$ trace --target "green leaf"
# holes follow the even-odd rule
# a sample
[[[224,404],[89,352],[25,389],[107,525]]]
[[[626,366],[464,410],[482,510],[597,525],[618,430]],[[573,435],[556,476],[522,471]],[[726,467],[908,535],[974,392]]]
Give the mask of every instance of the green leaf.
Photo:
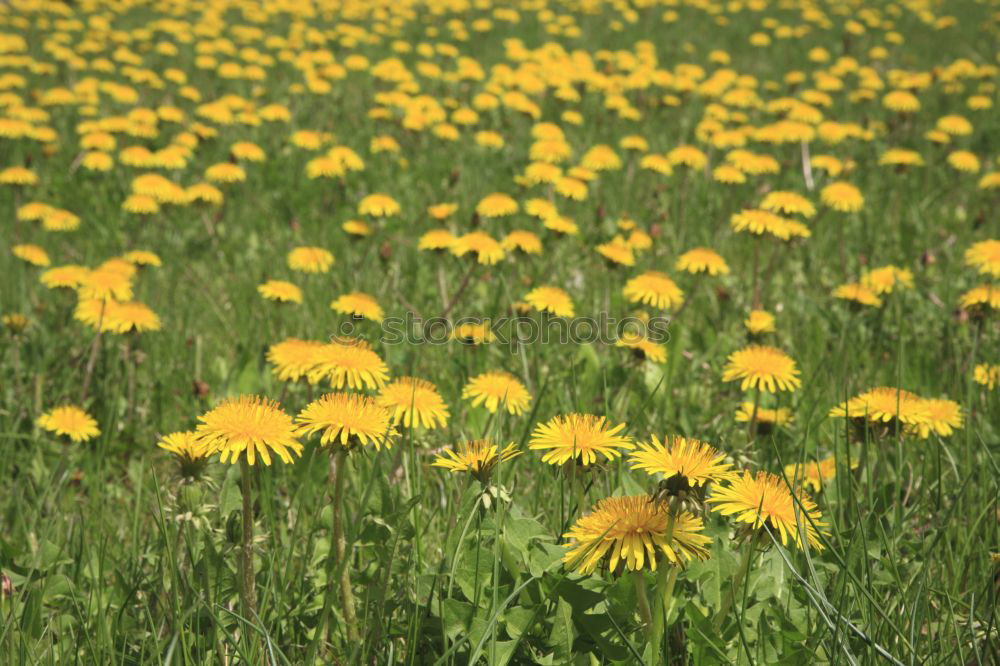
[[[531,624],[535,618],[536,613],[535,608],[531,607],[515,606],[505,611],[503,618],[508,635],[516,639],[520,637],[531,628]]]
[[[573,619],[573,608],[565,598],[559,598],[557,605],[555,615],[552,622],[552,629],[549,636],[549,646],[553,648],[558,656],[567,659],[572,655],[572,648],[575,635]]]
[[[42,594],[42,600],[46,603],[51,603],[56,600],[69,595],[73,590],[73,583],[68,576],[61,574],[55,574],[45,579],[45,588]]]
[[[42,602],[41,593],[38,587],[34,587],[28,592],[22,612],[21,619],[21,630],[30,636],[37,638],[41,636],[42,632]]]
[[[650,394],[656,391],[658,395],[662,395],[664,391],[666,382],[664,369],[661,365],[650,362],[643,363],[643,379],[645,387]]]
[[[238,465],[228,465],[219,495],[219,514],[221,518],[226,518],[234,511],[240,510],[242,505],[242,498],[239,480],[240,469]]]
[[[602,592],[589,589],[585,586],[590,579],[585,579],[573,580],[567,579],[562,582],[558,589],[558,595],[560,599],[565,599],[576,613],[582,613],[593,608],[604,601],[605,596]],[[603,588],[603,581],[601,585]]]
[[[504,526],[504,537],[509,545],[527,561],[529,554],[529,544],[534,539],[549,539],[546,529],[541,524],[528,517],[516,518],[509,516]]]
[[[545,572],[550,570],[564,556],[566,549],[562,546],[550,543],[542,543],[536,542],[531,546],[528,564],[530,574],[536,578],[541,578]]]
[[[515,651],[518,641],[514,640],[496,641],[495,659],[490,659],[488,663],[492,666],[504,666],[509,662]]]
[[[617,660],[625,660],[630,653],[627,647],[621,644],[616,630],[606,615],[602,614],[579,614],[574,616],[576,624],[581,630],[581,634],[585,634],[598,648],[602,657],[606,659]]]
[[[262,389],[262,384],[260,374],[260,369],[256,358],[251,358],[243,367],[234,382],[233,387],[234,391],[239,394],[253,394],[258,392]]]
[[[442,621],[446,635],[453,640],[458,636],[464,632],[468,632],[472,624],[472,620],[475,615],[475,609],[471,603],[465,602],[455,599],[447,599],[443,602],[442,615]]]
[[[478,599],[482,602],[486,596],[484,591],[491,584],[494,558],[492,551],[479,547],[474,547],[463,553],[462,558],[455,575],[455,581],[468,601]]]
[[[787,575],[784,563],[777,551],[772,549],[763,556],[759,564],[751,575],[751,589],[754,595],[758,600],[781,599],[786,587]]]

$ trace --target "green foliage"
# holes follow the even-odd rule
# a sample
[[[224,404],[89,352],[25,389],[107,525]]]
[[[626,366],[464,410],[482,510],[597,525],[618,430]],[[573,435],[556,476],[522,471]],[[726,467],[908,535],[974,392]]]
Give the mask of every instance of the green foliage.
[[[881,19],[871,21],[846,3],[821,4],[832,28],[805,19],[806,3],[727,3],[728,20],[698,3],[520,3],[520,22],[503,22],[485,2],[432,14],[400,2],[358,19],[276,12],[264,24],[277,35],[306,34],[294,55],[325,49],[338,64],[360,53],[373,64],[394,56],[416,70],[417,55],[393,44],[448,43],[484,66],[511,65],[508,39],[606,53],[597,70],[651,42],[662,69],[690,62],[716,72],[708,51],[726,48],[736,72],[756,77],[756,89],[767,99],[802,93],[784,75],[820,67],[807,56],[815,45],[874,68],[888,82],[892,70],[927,72],[966,57],[983,70],[945,93],[938,73],[915,118],[888,112],[877,102],[849,102],[854,77],[823,114],[873,130],[872,140],[810,145],[856,165],[845,175],[867,199],[860,213],[823,212],[811,225],[812,238],[792,245],[728,232],[728,216],[772,190],[795,190],[815,201],[829,177],[816,171],[813,189],[802,172],[800,145],[751,145],[781,162],[781,172],[730,188],[680,166],[670,178],[636,167],[640,158],[616,147],[625,134],[642,134],[661,153],[681,144],[701,144],[714,168],[725,159],[696,129],[714,97],[671,88],[625,88],[623,95],[642,117],[625,121],[606,105],[606,90],[581,83],[578,105],[550,93],[534,96],[544,121],[561,123],[576,158],[599,142],[615,146],[626,168],[602,173],[583,201],[557,200],[581,234],[556,236],[522,213],[509,220],[472,219],[476,202],[492,191],[514,192],[519,201],[553,193],[514,185],[525,166],[534,119],[505,107],[482,111],[479,128],[501,132],[507,145],[490,153],[466,131],[453,143],[368,115],[396,85],[353,69],[326,94],[301,91],[305,74],[275,48],[255,45],[276,59],[259,99],[251,80],[228,80],[195,65],[195,49],[166,28],[135,34],[166,9],[154,3],[123,4],[108,44],[140,52],[151,72],[179,65],[208,102],[229,94],[291,108],[289,124],[211,124],[174,85],[161,88],[130,78],[121,61],[110,74],[58,60],[54,72],[16,65],[5,46],[21,35],[32,58],[51,63],[66,41],[79,50],[87,30],[58,22],[91,3],[1,4],[0,90],[39,106],[37,93],[98,78],[135,87],[135,104],[100,98],[100,116],[176,104],[189,116],[148,141],[122,134],[120,142],[162,148],[197,119],[219,129],[170,180],[190,186],[238,140],[254,141],[269,154],[217,207],[170,206],[143,219],[120,209],[138,170],[118,165],[106,175],[79,168],[79,105],[45,107],[58,143],[0,138],[1,167],[29,164],[43,180],[36,188],[0,187],[0,314],[23,313],[30,323],[23,333],[0,327],[0,663],[21,664],[543,664],[987,664],[1000,662],[996,579],[1000,482],[1000,397],[971,381],[976,363],[999,363],[997,313],[971,321],[957,306],[962,292],[982,281],[962,258],[971,243],[996,236],[996,195],[946,165],[947,151],[923,138],[939,116],[956,112],[973,118],[974,132],[951,147],[973,150],[994,173],[1000,115],[965,108],[974,90],[996,100],[996,2],[867,4]],[[706,513],[711,557],[685,565],[665,601],[662,572],[574,574],[563,565],[568,527],[600,497],[651,492],[656,482],[619,460],[579,475],[544,465],[526,443],[534,424],[574,411],[605,415],[638,439],[677,433],[713,442],[739,466],[781,472],[785,465],[834,456],[838,474],[814,496],[831,528],[823,551],[784,548],[764,531],[741,543],[731,521]],[[350,641],[338,596],[328,451],[311,441],[298,462],[255,470],[253,514],[258,615],[241,615],[238,565],[243,531],[239,467],[212,462],[193,480],[156,443],[164,434],[194,428],[197,417],[226,395],[270,395],[293,414],[326,388],[279,382],[265,358],[267,346],[292,336],[324,341],[347,326],[373,344],[394,375],[433,380],[452,412],[443,430],[406,430],[392,450],[355,450],[346,466],[345,537],[361,640]],[[562,285],[581,315],[627,317],[638,309],[621,295],[624,281],[645,270],[671,271],[688,299],[671,321],[666,364],[640,360],[612,344],[379,345],[379,325],[335,314],[328,302],[349,290],[371,293],[390,315],[504,316],[536,285]],[[73,317],[74,295],[38,284],[39,271],[10,255],[9,246],[42,244],[56,264],[96,265],[131,249],[155,250],[164,266],[140,269],[135,296],[162,317],[162,331],[97,337]],[[760,259],[762,304],[777,317],[777,332],[764,338],[795,357],[804,383],[793,395],[765,396],[760,406],[791,408],[795,423],[752,438],[732,414],[750,395],[719,379],[727,355],[751,341],[742,321],[757,302],[751,286]],[[881,384],[959,401],[966,423],[953,436],[926,439],[855,437],[827,411],[860,391]],[[457,202],[454,232],[531,229],[544,238],[544,254],[509,257],[494,266],[416,249],[430,203]],[[524,454],[500,467],[487,486],[429,465],[442,447],[482,436],[516,444]],[[334,181],[304,176],[311,153],[291,146],[289,136],[300,128],[330,132],[366,159],[366,170]],[[517,374],[534,398],[524,415],[491,414],[461,398],[468,377],[497,368]],[[892,263],[914,272],[915,288],[886,295],[884,308],[854,308],[829,294],[870,267]],[[84,375],[91,379],[84,406],[100,425],[101,436],[75,445],[40,429],[35,419],[52,406],[79,401]],[[182,3],[208,51],[218,18],[229,38],[259,18],[243,5]],[[593,251],[621,231],[615,222],[628,214],[655,240],[632,269],[611,265]],[[364,195],[385,191],[400,201],[400,216],[370,221],[374,235],[360,240],[341,231]],[[81,215],[81,230],[59,235],[15,218],[18,207],[35,197]],[[724,255],[733,273],[709,279],[672,270],[681,251],[707,245]],[[327,247],[337,260],[328,274],[296,274],[285,268],[287,251],[302,244]],[[468,105],[482,82],[420,77],[422,93]],[[269,278],[293,280],[305,293],[301,306],[263,301],[256,285]],[[806,39],[775,39],[767,50],[747,44],[768,18],[785,27],[810,24]],[[900,145],[919,150],[927,166],[898,171],[877,165],[879,153]],[[492,28],[462,40],[447,23],[491,19]],[[368,142],[381,133],[397,138],[401,154],[372,153]],[[655,626],[643,622],[637,585],[652,589]],[[958,26],[939,32],[923,11],[953,14]],[[183,44],[177,61],[161,57],[154,45]],[[778,117],[747,106],[751,124]],[[584,115],[580,126],[561,120],[566,109]],[[888,60],[870,57],[870,48],[889,45]],[[2,78],[13,71],[26,78],[23,88]],[[362,27],[368,39],[334,38]],[[849,19],[865,23],[858,35],[844,28]],[[17,107],[5,98],[0,117]]]

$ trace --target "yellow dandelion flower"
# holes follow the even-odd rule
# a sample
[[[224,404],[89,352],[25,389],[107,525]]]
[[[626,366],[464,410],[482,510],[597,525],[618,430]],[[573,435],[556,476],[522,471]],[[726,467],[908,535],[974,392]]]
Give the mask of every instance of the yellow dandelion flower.
[[[517,201],[508,195],[501,193],[493,193],[480,200],[476,207],[476,211],[481,217],[488,218],[493,218],[509,216],[518,212],[519,208]]]
[[[654,363],[664,363],[667,359],[667,351],[665,345],[652,341],[645,336],[635,331],[625,331],[615,342],[615,346],[625,348],[631,350],[639,359],[647,359]]]
[[[579,163],[584,167],[595,171],[618,170],[623,166],[620,158],[610,146],[602,144],[598,144],[589,149],[581,158]]]
[[[392,411],[368,396],[339,392],[325,395],[307,405],[295,419],[305,437],[322,431],[321,444],[325,446],[336,445],[350,449],[358,445],[365,446],[372,444],[378,451],[384,446],[390,449],[398,433],[392,423]]]
[[[32,265],[42,267],[49,266],[51,262],[49,257],[45,250],[39,246],[31,244],[19,244],[11,247],[11,251],[14,256]]]
[[[978,364],[974,369],[974,373],[973,377],[975,382],[984,386],[989,390],[993,390],[1000,385],[1000,365]]]
[[[747,177],[741,170],[734,166],[727,164],[717,166],[713,169],[712,174],[713,180],[725,184],[733,185],[742,184],[747,181]]]
[[[545,162],[532,162],[527,165],[520,182],[530,186],[542,184],[553,184],[563,175],[563,171],[559,166]]]
[[[254,465],[258,456],[265,465],[271,465],[273,452],[285,463],[293,463],[293,456],[300,456],[304,446],[297,440],[300,434],[291,417],[281,409],[277,402],[258,396],[243,395],[226,399],[216,407],[200,416],[196,432],[197,439],[204,448],[205,456],[221,453],[221,461],[236,464],[242,454],[249,465]]]
[[[20,313],[12,313],[1,316],[0,318],[0,323],[15,335],[24,331],[28,326],[30,322],[26,316]]]
[[[248,141],[240,141],[233,144],[230,148],[230,152],[234,158],[244,160],[250,162],[264,162],[267,156],[264,150],[256,144]]]
[[[627,244],[632,250],[641,252],[650,249],[653,245],[653,238],[647,233],[640,229],[635,229],[631,231],[627,240]]]
[[[122,202],[122,210],[131,213],[139,215],[151,215],[160,212],[160,205],[154,197],[141,194],[131,194]]]
[[[746,231],[754,235],[770,234],[782,240],[790,240],[791,232],[789,228],[789,220],[773,213],[757,209],[745,209],[732,215],[730,221],[732,229],[737,232]]]
[[[327,273],[334,262],[334,256],[327,250],[319,247],[303,246],[292,249],[287,256],[287,265],[293,270],[310,273]]]
[[[867,420],[876,423],[888,423],[897,421],[907,426],[915,426],[928,423],[929,417],[925,401],[917,395],[905,390],[891,387],[876,387],[855,396],[831,409],[828,416]]]
[[[995,310],[1000,310],[1000,287],[986,284],[983,284],[972,288],[963,294],[960,300],[960,307],[965,310],[977,310],[981,308],[989,308]]]
[[[428,215],[433,218],[439,220],[443,220],[453,215],[458,209],[458,205],[453,203],[441,203],[432,205],[427,208]]]
[[[874,307],[881,307],[883,303],[882,299],[876,294],[874,290],[867,286],[859,283],[847,283],[837,287],[832,291],[832,295],[836,298],[851,301],[858,304]]]
[[[379,404],[393,410],[393,422],[397,424],[401,422],[406,428],[419,426],[429,429],[442,428],[446,426],[449,419],[449,409],[434,384],[428,381],[412,377],[401,377],[382,388],[378,398]]]
[[[754,415],[755,409],[754,402],[742,402],[735,414],[735,421],[743,423],[756,422],[757,430],[763,434],[767,434],[772,428],[790,425],[794,419],[791,410],[787,408],[766,408],[756,405],[756,415]]]
[[[46,270],[40,276],[38,280],[48,288],[66,288],[75,289],[79,287],[89,273],[89,269],[85,267],[77,265],[65,265]]]
[[[754,388],[771,393],[778,391],[795,391],[801,384],[800,374],[793,359],[777,348],[761,345],[751,345],[730,354],[722,376],[723,381],[741,381],[741,391]]]
[[[399,214],[401,210],[400,204],[394,199],[388,195],[381,193],[374,193],[364,197],[358,204],[358,214],[363,215],[368,215],[374,217],[390,217]]]
[[[307,380],[314,384],[325,378],[337,390],[347,387],[354,390],[382,388],[388,380],[388,368],[385,363],[374,351],[366,341],[348,338],[339,338],[323,345],[315,350],[314,366],[307,374]]]
[[[479,264],[488,265],[493,265],[500,261],[506,255],[502,244],[485,232],[479,231],[474,231],[455,238],[449,248],[452,253],[457,256],[463,256],[471,251],[475,253]]]
[[[961,150],[950,152],[946,159],[947,163],[955,170],[966,173],[977,173],[981,168],[980,160],[975,154],[969,151]]]
[[[752,310],[744,321],[744,325],[751,334],[757,334],[775,332],[775,317],[770,313],[763,310]]]
[[[598,501],[589,514],[579,518],[564,536],[571,540],[562,559],[566,566],[584,575],[592,573],[600,566],[606,566],[608,571],[617,572],[620,566],[631,571],[637,571],[647,567],[655,572],[660,556],[671,566],[681,566],[693,560],[704,560],[708,558],[711,538],[702,533],[704,526],[701,518],[687,511],[671,516],[663,503],[657,502],[649,495],[610,497]]]
[[[563,176],[556,181],[554,185],[555,192],[561,196],[576,201],[581,201],[586,200],[588,193],[587,184],[583,181],[579,179],[567,176]]]
[[[346,220],[340,227],[347,233],[354,236],[365,237],[371,235],[372,231],[371,227],[364,222],[357,220]]]
[[[972,134],[973,130],[973,124],[962,116],[955,114],[950,114],[938,118],[935,125],[937,129],[950,135],[957,136],[966,136]]]
[[[16,167],[9,167],[0,171],[0,185],[27,186],[38,185],[39,179],[36,173],[28,168],[14,166]]]
[[[783,545],[787,546],[789,541],[800,547],[806,542],[815,549],[823,549],[819,538],[827,526],[814,502],[801,492],[795,497],[782,479],[771,473],[762,471],[753,476],[747,470],[727,486],[716,486],[707,501],[716,506],[716,510],[723,515],[734,517],[737,522],[746,523],[750,529],[757,530],[764,527],[777,532]]]
[[[696,247],[679,256],[675,266],[677,270],[685,271],[692,274],[707,273],[712,276],[729,274],[730,270],[728,265],[722,257],[712,249],[704,247]]]
[[[545,228],[561,234],[574,235],[578,234],[579,228],[577,224],[569,218],[558,215],[551,217],[545,218],[543,224]]]
[[[893,265],[871,269],[862,274],[860,283],[878,294],[884,294],[891,293],[895,287],[913,288],[913,273],[907,269],[902,269]]]
[[[235,164],[225,162],[209,166],[204,172],[204,176],[207,181],[214,183],[221,183],[226,184],[242,182],[246,181],[246,173],[243,168]]]
[[[84,442],[101,435],[97,422],[85,411],[77,406],[69,405],[63,405],[52,409],[39,416],[36,422],[39,427],[60,436],[65,436],[74,442]]]
[[[815,155],[809,160],[814,171],[823,171],[833,177],[839,176],[844,170],[844,163],[837,158],[831,155]],[[824,204],[829,205],[825,200],[824,199]]]
[[[105,266],[87,272],[83,277],[77,290],[81,299],[112,299],[122,301],[131,300],[133,292],[131,274]]]
[[[883,97],[882,102],[883,106],[889,110],[901,113],[913,113],[919,110],[921,105],[917,97],[910,92],[905,90],[895,90],[888,93]]]
[[[682,291],[670,277],[660,271],[648,271],[629,280],[623,289],[623,294],[628,301],[634,303],[640,303],[660,309],[668,309],[683,304],[684,295]]]
[[[489,320],[479,323],[474,323],[468,322],[459,324],[454,328],[451,338],[465,344],[478,345],[493,342],[495,338]]]
[[[547,312],[556,316],[567,317],[573,317],[575,312],[573,303],[568,293],[560,288],[552,286],[541,286],[532,290],[525,295],[525,300],[533,307],[540,312]]]
[[[204,464],[206,457],[205,447],[194,431],[182,431],[171,433],[162,437],[157,446],[175,455],[180,460],[181,474],[186,477],[197,477]]]
[[[541,254],[542,250],[542,245],[541,241],[536,234],[523,230],[513,230],[501,241],[501,245],[505,250],[510,251],[518,250],[527,254]]]
[[[824,484],[833,480],[836,476],[837,469],[835,458],[831,456],[817,462],[810,461],[800,464],[789,464],[784,467],[784,475],[790,483],[810,487],[815,492],[822,492]],[[857,467],[857,461],[852,460],[852,469]]]
[[[859,212],[863,207],[864,203],[864,199],[860,191],[852,184],[842,181],[837,181],[827,185],[820,191],[820,199],[827,206],[839,212]]]
[[[330,308],[339,313],[367,319],[377,322],[381,322],[384,316],[383,309],[373,297],[363,292],[352,292],[342,295],[330,303]]]
[[[193,203],[201,202],[210,205],[221,205],[224,200],[224,194],[217,188],[209,183],[197,183],[186,188],[185,192],[185,196],[188,202]]]
[[[483,484],[488,481],[493,469],[498,465],[506,462],[521,454],[514,443],[509,443],[502,450],[490,440],[474,440],[460,443],[457,447],[444,449],[443,454],[437,455],[431,464],[436,467],[440,467],[455,473],[468,472]]]
[[[624,423],[612,426],[605,417],[588,414],[571,413],[566,416],[557,416],[546,423],[536,425],[529,444],[529,449],[545,451],[542,457],[543,462],[558,465],[577,458],[580,464],[585,466],[597,463],[599,453],[608,461],[622,456],[620,449],[630,449],[634,448],[631,438],[626,435],[617,434],[625,428]]]
[[[611,263],[626,266],[635,266],[635,257],[632,248],[625,239],[620,236],[616,236],[609,242],[597,245],[595,250]]]
[[[648,443],[639,442],[636,450],[630,453],[629,462],[631,469],[641,469],[650,475],[661,474],[664,480],[669,482],[670,495],[678,495],[699,486],[703,487],[708,484],[731,480],[736,477],[731,464],[725,461],[725,455],[707,443],[694,438],[688,438],[676,435],[665,437],[662,443],[654,434]]]
[[[162,265],[160,257],[151,251],[141,250],[133,250],[122,255],[122,259],[137,266],[149,266],[158,267]]]
[[[915,424],[917,434],[924,439],[928,438],[932,432],[942,437],[953,435],[955,429],[962,429],[963,419],[961,407],[957,402],[947,399],[923,399],[924,407],[926,411],[927,421]]]
[[[788,191],[772,191],[766,195],[760,205],[760,208],[766,211],[790,215],[797,214],[810,219],[816,215],[816,207],[805,197],[797,193]]]
[[[490,413],[495,413],[502,404],[510,414],[521,415],[531,402],[531,396],[523,384],[512,375],[502,371],[493,371],[480,374],[470,379],[463,389],[462,398],[470,400],[473,407],[483,405]]]
[[[923,157],[917,152],[912,150],[895,148],[890,148],[879,157],[879,164],[891,166],[923,166],[924,162]]]
[[[161,330],[161,321],[154,311],[144,304],[136,301],[121,302],[113,301],[107,301],[106,308],[103,319],[102,329],[116,333],[123,334],[131,332],[140,332]]]
[[[1000,189],[1000,172],[991,172],[984,175],[978,182],[978,188],[986,190]]]
[[[267,360],[274,365],[273,371],[280,381],[296,381],[305,376],[317,366],[317,352],[324,346],[323,342],[289,338],[269,347],[267,354]]]
[[[964,254],[965,264],[972,267],[976,268],[980,274],[985,274],[990,275],[995,278],[1000,278],[1000,240],[992,239],[976,242],[966,250]]]
[[[449,249],[455,244],[456,238],[449,229],[433,229],[423,234],[418,241],[418,250],[445,250]]]
[[[38,221],[43,219],[56,208],[48,204],[40,202],[30,202],[17,208],[16,217],[19,221]]]
[[[644,170],[650,171],[665,176],[670,176],[673,172],[673,166],[667,156],[656,153],[650,153],[642,157],[639,162],[639,167]]]
[[[682,145],[674,148],[667,153],[667,157],[671,164],[675,166],[681,165],[696,170],[704,169],[707,164],[708,159],[704,152],[696,147],[688,145]]]
[[[269,280],[257,286],[257,290],[259,294],[268,300],[279,302],[302,303],[303,298],[301,289],[296,285],[290,282],[281,280]]]
[[[80,225],[80,218],[72,212],[60,209],[52,209],[42,220],[43,229],[50,231],[60,231],[58,232],[72,231],[78,229]]]

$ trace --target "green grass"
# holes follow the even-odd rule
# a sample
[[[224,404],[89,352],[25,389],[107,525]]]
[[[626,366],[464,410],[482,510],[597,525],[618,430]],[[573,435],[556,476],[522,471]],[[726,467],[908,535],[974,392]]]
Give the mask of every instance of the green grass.
[[[325,96],[293,91],[304,75],[259,41],[253,46],[276,57],[259,99],[251,82],[224,80],[194,66],[194,46],[163,30],[150,42],[179,41],[173,60],[132,42],[147,69],[184,68],[207,102],[229,93],[290,106],[291,124],[227,125],[199,146],[186,169],[163,173],[183,185],[193,184],[239,140],[254,141],[269,154],[264,164],[247,165],[248,182],[226,187],[222,208],[170,207],[145,219],[119,209],[138,170],[119,166],[103,175],[76,168],[79,114],[74,106],[47,108],[61,140],[51,156],[33,141],[0,139],[1,166],[30,164],[42,181],[33,188],[0,187],[1,314],[26,313],[31,323],[22,335],[0,330],[0,568],[7,586],[0,600],[0,662],[21,664],[389,663],[393,664],[812,663],[988,664],[1000,662],[997,572],[1000,396],[971,381],[976,363],[1000,363],[997,311],[970,320],[957,309],[960,295],[982,280],[962,260],[971,243],[997,236],[996,196],[945,164],[950,149],[971,149],[989,171],[997,168],[998,115],[966,109],[965,97],[998,78],[995,69],[952,95],[938,82],[919,94],[923,109],[903,122],[875,101],[849,103],[857,79],[849,74],[824,117],[874,128],[875,138],[810,147],[856,164],[843,178],[862,189],[866,206],[857,214],[822,212],[808,240],[792,244],[730,232],[729,215],[760,202],[764,188],[794,190],[818,203],[824,175],[807,191],[797,145],[748,145],[781,161],[782,173],[731,187],[680,167],[670,178],[637,168],[639,156],[616,147],[621,136],[641,133],[655,152],[696,143],[716,166],[726,153],[697,139],[696,128],[712,99],[656,87],[625,92],[643,119],[627,122],[605,107],[602,93],[585,88],[577,105],[537,95],[542,120],[557,122],[567,108],[585,116],[582,126],[561,123],[577,158],[598,142],[614,145],[626,167],[601,174],[582,203],[557,198],[560,211],[581,225],[579,236],[557,237],[527,215],[477,224],[497,238],[513,228],[533,230],[545,241],[541,257],[511,256],[493,267],[415,249],[431,204],[449,200],[461,206],[449,225],[457,234],[472,229],[475,202],[497,190],[523,201],[545,191],[514,184],[526,164],[533,119],[507,108],[488,111],[454,143],[366,116],[391,83],[352,71]],[[671,325],[666,364],[638,361],[613,345],[380,345],[378,324],[360,321],[354,332],[372,341],[394,375],[433,380],[452,411],[444,430],[402,430],[394,448],[353,452],[345,465],[344,526],[361,640],[348,640],[337,583],[343,571],[330,555],[333,518],[329,452],[310,441],[298,462],[253,470],[257,617],[247,617],[239,601],[240,467],[210,462],[200,481],[182,480],[177,462],[155,445],[161,435],[190,428],[223,397],[245,393],[271,396],[294,415],[322,390],[279,383],[263,357],[269,345],[291,336],[325,341],[346,322],[327,306],[340,293],[359,289],[376,297],[389,316],[438,316],[458,294],[451,316],[501,317],[535,285],[556,284],[571,293],[578,316],[624,317],[637,311],[620,293],[626,280],[649,268],[670,273],[691,301]],[[603,414],[636,439],[683,433],[715,444],[739,466],[779,473],[787,463],[837,456],[838,476],[814,497],[830,527],[822,552],[780,547],[765,530],[740,545],[732,522],[710,512],[705,518],[712,556],[679,572],[669,613],[644,631],[634,575],[569,573],[561,563],[568,526],[601,497],[652,491],[652,481],[620,461],[574,474],[545,464],[526,444],[534,424],[574,411]],[[888,84],[889,69],[928,70],[964,57],[978,64],[995,63],[997,25],[987,4],[958,2],[942,6],[959,24],[937,32],[908,10],[872,3],[907,41],[891,46],[883,26],[846,39],[836,2],[826,7],[832,26],[760,49],[747,44],[766,18],[803,25],[802,12],[774,4],[759,12],[740,8],[723,27],[694,6],[645,8],[615,31],[616,9],[552,4],[555,13],[574,16],[582,37],[549,36],[534,10],[463,41],[450,37],[445,20],[421,8],[397,29],[369,16],[351,23],[388,34],[370,44],[326,43],[339,63],[354,51],[375,62],[396,55],[414,71],[419,55],[392,52],[391,40],[453,43],[485,68],[505,62],[504,39],[519,38],[531,49],[551,40],[592,53],[653,42],[662,70],[694,62],[710,71],[709,50],[726,49],[737,73],[755,76],[765,100],[799,93],[781,82],[789,70],[822,70],[805,56],[816,45],[874,67]],[[74,294],[40,285],[38,270],[12,257],[7,248],[26,241],[44,246],[54,263],[94,265],[133,248],[156,251],[164,266],[140,269],[135,296],[160,314],[164,329],[129,337],[104,334],[84,407],[100,423],[100,438],[71,445],[34,426],[50,407],[79,400],[94,333],[73,319]],[[794,425],[751,440],[732,414],[749,395],[720,379],[727,355],[749,342],[742,322],[751,307],[754,244],[760,253],[762,305],[777,317],[777,332],[764,338],[797,360],[803,386],[760,403],[792,408]],[[966,423],[949,438],[854,438],[828,410],[859,392],[881,384],[960,402]],[[485,435],[525,450],[495,472],[490,488],[430,466],[434,451]],[[339,181],[305,179],[306,153],[287,141],[295,129],[327,130],[364,157],[367,169]],[[468,377],[501,368],[517,375],[534,397],[523,416],[491,415],[460,397]],[[886,263],[912,270],[916,286],[887,295],[883,308],[855,310],[830,296],[832,288]],[[618,232],[614,222],[627,214],[655,238],[633,268],[611,267],[592,249]],[[159,137],[146,141],[118,134],[119,146],[162,147],[194,120],[197,107],[168,82],[162,90],[136,84],[141,106],[176,105],[189,115],[185,125],[161,124]],[[0,71],[24,76],[20,96],[93,77],[126,83],[123,72],[74,71],[62,63],[48,76],[0,60]],[[402,215],[372,222],[373,236],[354,240],[340,229],[370,192],[387,192],[402,204]],[[60,235],[14,219],[16,207],[34,199],[80,214],[81,230]],[[23,35],[35,59],[50,62],[41,15],[14,4],[0,32]],[[724,255],[733,273],[713,279],[674,272],[677,255],[702,244]],[[305,275],[288,270],[284,256],[296,245],[323,245],[337,257],[329,274]],[[942,148],[922,136],[948,112],[969,117],[976,131]],[[423,93],[468,104],[486,82],[418,79]],[[305,304],[280,306],[262,300],[255,287],[268,278],[292,280],[304,290]],[[876,163],[888,146],[918,149],[927,166],[899,171]],[[159,15],[151,4],[115,17],[116,27],[137,29]],[[496,129],[507,141],[499,152],[477,147],[470,136],[478,129]],[[369,140],[380,133],[397,138],[401,155],[369,154]],[[125,114],[132,107],[101,97],[100,116]],[[263,26],[269,34],[288,35],[290,19],[282,14]],[[224,34],[252,20],[231,7]],[[748,108],[748,122],[761,126],[778,116]],[[491,12],[470,7],[461,17],[467,25]],[[865,55],[878,44],[890,47],[885,62]],[[683,97],[679,108],[661,104],[664,93]],[[330,30],[335,22],[322,17],[305,23]],[[660,20],[668,8],[681,14],[676,24]],[[648,573],[651,594],[664,581]]]

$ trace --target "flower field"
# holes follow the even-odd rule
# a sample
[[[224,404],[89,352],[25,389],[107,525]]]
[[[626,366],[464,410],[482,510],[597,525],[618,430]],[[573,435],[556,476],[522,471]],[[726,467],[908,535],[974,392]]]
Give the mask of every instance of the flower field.
[[[11,0],[0,5],[0,659],[3,664],[568,664],[1000,664],[1000,186],[1000,1],[724,0]]]

